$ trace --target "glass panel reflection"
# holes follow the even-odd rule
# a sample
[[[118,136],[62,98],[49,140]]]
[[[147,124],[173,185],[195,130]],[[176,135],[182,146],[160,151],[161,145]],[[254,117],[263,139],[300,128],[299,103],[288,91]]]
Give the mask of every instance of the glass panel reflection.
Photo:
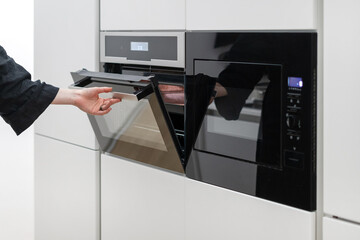
[[[216,98],[211,101],[204,119],[195,145],[195,149],[202,151],[221,155],[251,162],[281,167],[280,156],[280,125],[281,120],[280,111],[281,107],[280,100],[280,91],[281,65],[275,65],[258,64],[248,63],[233,63],[217,61],[203,61],[197,60],[195,64],[196,73],[202,73],[207,74],[217,79],[215,90]]]
[[[113,110],[108,114],[104,116],[88,116],[93,123],[100,144],[103,151],[119,156],[142,162],[181,173],[185,173],[178,153],[173,140],[158,99],[154,92],[147,97],[138,101],[124,99],[121,103],[113,106]]]
[[[184,80],[184,75],[167,75],[165,76],[159,75],[156,80],[144,77],[145,80],[138,80],[133,77],[129,79],[128,75],[105,73],[93,73],[85,70],[80,73],[73,73],[73,77],[75,81],[75,87],[98,87],[107,86],[113,88],[113,92],[101,95],[105,98],[121,97],[122,102],[112,106],[112,111],[108,114],[101,116],[88,115],[100,146],[103,151],[121,157],[131,159],[174,171],[184,174],[184,169],[182,163],[182,151],[171,120],[169,114],[183,115],[176,122],[180,127],[180,133],[184,129],[183,124],[184,90],[183,86]],[[174,112],[168,112],[167,108],[163,102],[163,98],[167,98],[167,106],[177,106],[169,108]],[[158,83],[159,79],[171,84],[161,84],[162,92],[160,92]],[[168,99],[176,99],[177,102],[168,103]],[[183,135],[178,137],[183,140]],[[183,103],[176,103],[180,100]]]
[[[158,98],[155,93],[152,93],[139,101],[134,98],[123,99],[121,103],[112,106],[112,110],[109,114],[102,116],[97,116],[89,115],[90,120],[101,148],[104,151],[122,157],[150,164],[161,168],[165,168],[176,172],[185,173],[180,158],[171,135],[168,124],[165,119],[165,113],[160,106],[162,100],[160,93]],[[106,97],[116,96],[117,92],[119,93],[133,94],[139,88],[131,85],[131,83],[121,84],[115,84],[107,82],[95,81],[90,80],[85,87],[107,86],[112,87],[116,92],[110,93],[110,96],[102,96]],[[177,92],[177,96],[183,99],[185,97],[179,95],[184,94],[183,90],[182,92]]]
[[[155,118],[147,98],[139,101],[133,101],[124,99],[121,103],[114,105],[112,111],[105,117],[99,116],[95,116],[98,122],[103,122],[99,126],[102,135],[110,139],[117,139],[122,141],[163,151],[168,151],[164,142]],[[109,141],[110,145],[105,148],[112,149],[115,141]]]

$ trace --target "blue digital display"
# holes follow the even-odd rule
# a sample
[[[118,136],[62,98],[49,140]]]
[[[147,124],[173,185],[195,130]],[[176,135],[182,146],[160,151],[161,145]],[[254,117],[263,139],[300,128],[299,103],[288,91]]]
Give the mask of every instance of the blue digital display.
[[[289,87],[302,88],[303,86],[303,82],[301,77],[288,77],[288,85]]]

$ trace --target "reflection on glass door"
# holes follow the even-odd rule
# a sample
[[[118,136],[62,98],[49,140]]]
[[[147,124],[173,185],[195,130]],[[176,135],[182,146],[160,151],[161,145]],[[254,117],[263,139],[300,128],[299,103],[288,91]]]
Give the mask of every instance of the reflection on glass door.
[[[105,152],[126,158],[142,162],[181,173],[184,173],[181,156],[181,150],[171,123],[160,92],[156,80],[152,79],[152,84],[148,81],[144,82],[137,82],[125,80],[121,80],[122,74],[96,73],[96,77],[89,77],[85,74],[82,75],[83,80],[76,83],[75,87],[100,87],[105,86],[112,87],[114,92],[108,93],[110,96],[101,96],[106,98],[121,96],[122,102],[112,106],[112,111],[106,115],[98,116],[88,115],[100,145],[101,149]]]
[[[164,118],[164,114],[161,109],[155,93],[152,93],[145,99],[138,101],[124,101],[116,106],[110,113],[105,116],[96,116],[95,120],[102,136],[105,151],[115,155],[135,160],[163,168],[182,173],[184,172],[179,155],[172,139],[167,123]]]
[[[195,62],[195,69],[196,73],[208,74],[217,79],[217,84],[215,88],[217,96],[220,93],[209,106],[198,137],[195,146],[196,150],[212,153],[245,161],[265,165],[270,165],[274,167],[281,167],[280,154],[280,138],[281,118],[280,114],[281,106],[280,102],[281,90],[280,82],[281,74],[281,65],[272,65],[248,63],[233,63],[217,61],[201,61],[199,60]]]

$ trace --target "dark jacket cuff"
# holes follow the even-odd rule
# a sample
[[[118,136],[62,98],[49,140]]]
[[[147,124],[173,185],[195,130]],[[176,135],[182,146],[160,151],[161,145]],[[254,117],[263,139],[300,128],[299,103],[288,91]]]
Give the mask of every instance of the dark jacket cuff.
[[[34,122],[46,109],[52,102],[56,96],[59,90],[59,88],[41,82],[41,89],[38,94],[38,95],[33,97],[17,111],[9,116],[6,120],[11,126],[17,135],[19,135],[34,123]]]

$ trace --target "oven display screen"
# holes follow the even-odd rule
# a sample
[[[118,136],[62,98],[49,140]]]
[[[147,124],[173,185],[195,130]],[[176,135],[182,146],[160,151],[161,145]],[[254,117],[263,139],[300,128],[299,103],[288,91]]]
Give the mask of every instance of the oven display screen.
[[[143,51],[147,52],[148,50],[148,42],[131,42],[131,51]]]
[[[303,86],[303,82],[301,77],[288,77],[288,85],[289,87],[302,88]]]

